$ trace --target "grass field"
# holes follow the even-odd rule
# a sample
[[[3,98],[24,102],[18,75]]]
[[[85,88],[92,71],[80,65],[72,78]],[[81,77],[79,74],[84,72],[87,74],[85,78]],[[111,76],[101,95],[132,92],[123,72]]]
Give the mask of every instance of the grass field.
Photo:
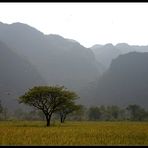
[[[148,122],[67,122],[63,124],[57,123],[59,122],[55,123],[51,127],[47,127],[45,126],[46,122],[34,121],[0,121],[0,145],[148,145]]]

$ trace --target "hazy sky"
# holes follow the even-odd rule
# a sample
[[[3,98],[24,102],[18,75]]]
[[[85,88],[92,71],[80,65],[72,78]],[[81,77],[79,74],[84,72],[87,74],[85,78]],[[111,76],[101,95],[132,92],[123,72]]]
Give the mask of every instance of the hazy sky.
[[[102,44],[111,43],[115,44],[123,42],[129,43],[131,45],[148,45],[148,3],[0,3],[0,21],[4,23],[9,23],[18,22],[25,23],[32,26],[36,28],[45,34],[58,34],[66,38],[70,38],[76,40],[86,47],[89,47],[95,44]]]

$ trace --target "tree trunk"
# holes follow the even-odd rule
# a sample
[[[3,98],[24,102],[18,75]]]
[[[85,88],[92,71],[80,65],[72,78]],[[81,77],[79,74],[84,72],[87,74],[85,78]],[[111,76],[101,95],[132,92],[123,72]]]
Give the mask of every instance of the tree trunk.
[[[60,115],[60,119],[61,123],[63,123],[64,113],[61,112]]]
[[[47,127],[51,125],[50,124],[51,115],[46,115]]]
[[[66,114],[63,116],[62,122],[63,124],[66,118]]]
[[[50,119],[48,119],[47,122],[47,126],[50,126]]]
[[[60,118],[61,120],[61,124],[63,120],[63,119],[62,115]]]

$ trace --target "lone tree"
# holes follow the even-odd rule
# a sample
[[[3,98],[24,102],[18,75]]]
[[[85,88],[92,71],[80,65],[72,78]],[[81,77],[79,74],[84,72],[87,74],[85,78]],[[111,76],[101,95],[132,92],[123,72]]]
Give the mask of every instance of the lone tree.
[[[47,126],[50,126],[50,122],[52,114],[58,110],[63,105],[67,103],[67,100],[69,100],[69,96],[70,95],[71,96],[70,99],[78,98],[77,97],[77,95],[73,92],[69,91],[63,86],[36,86],[32,88],[22,96],[19,97],[19,103],[24,103],[34,107],[42,111],[46,118],[47,124]]]
[[[101,117],[101,112],[99,107],[95,106],[94,107],[90,107],[89,110],[88,114],[89,120],[99,120]]]

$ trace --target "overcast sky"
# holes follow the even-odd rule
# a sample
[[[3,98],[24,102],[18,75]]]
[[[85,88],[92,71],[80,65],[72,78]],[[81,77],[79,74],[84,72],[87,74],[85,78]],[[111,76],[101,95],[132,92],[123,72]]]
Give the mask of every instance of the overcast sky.
[[[64,37],[76,40],[86,47],[90,47],[95,44],[103,44],[110,43],[114,44],[114,45],[118,43],[125,42],[131,45],[148,45],[148,3],[0,3],[0,21],[4,23],[11,23],[18,22],[25,23],[36,28],[45,34],[58,34]]]

